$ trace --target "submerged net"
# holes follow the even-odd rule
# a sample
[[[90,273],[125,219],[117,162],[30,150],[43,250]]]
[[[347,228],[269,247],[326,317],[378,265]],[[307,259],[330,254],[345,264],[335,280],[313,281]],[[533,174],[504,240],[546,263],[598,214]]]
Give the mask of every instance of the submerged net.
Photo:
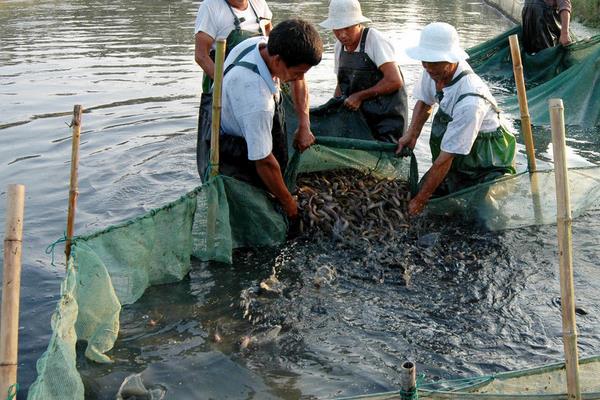
[[[442,399],[465,400],[469,399],[504,400],[514,399],[535,400],[539,399],[556,400],[567,398],[566,392],[567,384],[565,363],[555,363],[546,366],[494,375],[440,381],[432,383],[417,382],[418,389],[416,398],[423,400],[428,399]],[[585,399],[600,399],[600,357],[596,356],[580,359],[579,374],[581,392]],[[344,398],[339,400],[349,400],[364,399],[375,400],[410,399],[410,397],[406,397],[399,391],[389,392]]]
[[[528,101],[532,124],[549,124],[548,98],[562,98],[565,106],[565,120],[567,124],[588,127],[600,125],[600,34],[589,39],[576,42],[566,47],[558,46],[530,55],[521,50],[521,54],[526,85],[528,89]],[[514,34],[521,35],[521,27],[518,26],[488,41],[469,49],[469,61],[475,72],[488,80],[492,80],[512,89],[514,94],[514,81],[513,68],[508,37]],[[510,96],[503,104],[503,111],[516,115],[520,114],[517,96]]]

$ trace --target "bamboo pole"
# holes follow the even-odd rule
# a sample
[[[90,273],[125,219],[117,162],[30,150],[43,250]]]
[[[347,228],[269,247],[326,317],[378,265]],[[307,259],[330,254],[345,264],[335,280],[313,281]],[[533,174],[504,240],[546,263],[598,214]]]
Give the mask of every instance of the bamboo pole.
[[[79,194],[78,189],[78,177],[79,151],[81,127],[82,113],[83,110],[81,105],[74,105],[73,116],[71,125],[73,131],[72,138],[71,166],[69,200],[68,207],[67,226],[65,250],[67,267],[71,251],[71,243],[74,232],[74,226],[77,198]]]
[[[518,38],[517,34],[509,36],[509,41],[511,50],[511,54],[513,62],[513,70],[517,89],[521,118],[521,127],[524,138],[528,160],[528,168],[530,172],[535,172],[537,169],[535,157],[534,143],[533,138],[527,100],[520,49]]]
[[[223,75],[223,67],[225,55],[226,41],[225,39],[218,39],[216,42],[216,50],[214,76],[214,81],[212,103],[211,139],[210,164],[210,176],[213,177],[219,174],[219,142],[220,130],[221,108],[222,87]]]
[[[416,385],[416,367],[414,363],[409,361],[405,361],[401,366],[400,385],[401,391],[400,395],[401,400],[412,400],[417,398],[416,395],[417,390]]]
[[[579,367],[578,362],[577,333],[575,310],[575,301],[573,275],[571,236],[571,226],[572,222],[568,181],[568,172],[566,158],[566,153],[564,117],[564,107],[561,99],[550,99],[549,103],[552,133],[553,152],[554,156],[557,203],[557,224],[560,270],[560,280],[563,335],[567,381],[568,399],[581,399],[581,395],[578,371]]]
[[[24,200],[25,186],[13,184],[8,186],[7,195],[6,227],[5,231],[4,248],[3,281],[0,328],[0,398],[6,398],[11,387],[17,383],[18,332],[19,324],[19,311],[21,268],[22,236],[23,226]]]

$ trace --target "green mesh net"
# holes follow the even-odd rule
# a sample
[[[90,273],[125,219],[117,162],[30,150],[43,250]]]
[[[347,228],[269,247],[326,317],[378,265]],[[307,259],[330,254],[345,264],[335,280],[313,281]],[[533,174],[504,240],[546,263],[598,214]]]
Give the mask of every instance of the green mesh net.
[[[122,306],[136,302],[149,286],[180,281],[190,271],[190,256],[231,264],[233,249],[243,247],[275,246],[285,241],[287,228],[285,219],[277,210],[276,203],[269,194],[250,185],[225,176],[217,176],[205,184],[166,206],[151,211],[145,215],[90,235],[76,238],[73,242],[67,275],[61,288],[61,296],[52,319],[53,334],[47,350],[37,364],[38,378],[30,388],[28,398],[43,400],[84,399],[84,387],[76,366],[76,341],[86,341],[85,357],[100,363],[112,362],[106,354],[112,348],[119,333],[119,317]],[[393,152],[394,145],[335,138],[313,146],[301,155],[294,156],[288,168],[287,181],[292,188],[299,173],[340,168],[354,168],[384,177],[409,181],[411,172],[411,158],[397,157]],[[413,160],[413,172],[417,171]]]
[[[490,230],[499,230],[529,226],[556,223],[557,210],[555,177],[552,169],[531,174],[527,172],[502,178],[496,181],[479,184],[448,196],[430,201],[426,209],[427,214],[471,220]],[[572,216],[576,217],[587,211],[600,208],[600,167],[587,167],[568,170]]]
[[[422,400],[435,399],[472,400],[540,400],[545,399],[552,400],[567,399],[565,363],[554,363],[546,366],[485,376],[439,381],[432,383],[424,383],[417,379],[417,396],[413,397]],[[579,374],[582,398],[589,399],[600,399],[600,356],[595,356],[579,359]],[[351,397],[337,400],[355,400],[359,399],[380,400],[410,400],[411,398],[404,395],[402,391],[392,391],[388,392]]]
[[[549,124],[548,98],[562,98],[565,106],[565,124],[589,127],[600,125],[600,34],[589,39],[576,42],[566,47],[559,46],[543,50],[533,55],[521,51],[524,75],[528,91],[527,96],[532,124],[543,125]],[[504,85],[514,90],[514,81],[513,68],[508,37],[514,34],[521,35],[521,27],[518,26],[486,42],[468,49],[470,64],[480,76]],[[502,104],[503,111],[519,116],[518,99],[514,96],[510,96]]]

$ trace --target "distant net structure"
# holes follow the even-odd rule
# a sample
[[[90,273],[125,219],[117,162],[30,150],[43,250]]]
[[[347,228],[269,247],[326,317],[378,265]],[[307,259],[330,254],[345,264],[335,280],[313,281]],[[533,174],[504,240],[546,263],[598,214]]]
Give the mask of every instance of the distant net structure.
[[[595,127],[600,125],[600,34],[587,39],[575,42],[566,47],[558,46],[546,49],[531,56],[521,49],[524,76],[528,91],[527,95],[532,124],[549,125],[548,98],[562,98],[565,108],[565,124],[586,127]],[[468,49],[470,57],[468,61],[476,72],[481,76],[510,88],[515,95],[508,98],[502,105],[502,111],[519,116],[519,107],[514,86],[513,70],[508,37],[516,33],[521,38],[521,27],[518,26],[490,40]]]

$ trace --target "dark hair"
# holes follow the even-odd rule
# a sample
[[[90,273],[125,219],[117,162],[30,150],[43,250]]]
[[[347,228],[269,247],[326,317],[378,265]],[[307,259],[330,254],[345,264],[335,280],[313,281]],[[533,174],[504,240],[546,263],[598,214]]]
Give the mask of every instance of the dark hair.
[[[279,55],[288,67],[293,67],[302,64],[307,64],[313,66],[317,65],[321,60],[323,49],[323,43],[318,33],[312,24],[300,19],[289,19],[277,24],[270,33],[267,46],[269,54],[273,56]]]

